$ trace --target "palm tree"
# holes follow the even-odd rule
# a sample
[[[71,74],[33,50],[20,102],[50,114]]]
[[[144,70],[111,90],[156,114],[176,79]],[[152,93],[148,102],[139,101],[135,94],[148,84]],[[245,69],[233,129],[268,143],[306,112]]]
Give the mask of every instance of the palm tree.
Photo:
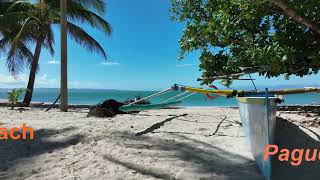
[[[10,73],[13,74],[20,72],[23,64],[28,63],[30,67],[30,71],[27,89],[30,89],[26,93],[23,102],[23,106],[29,106],[32,96],[35,81],[35,77],[38,69],[39,58],[41,53],[42,47],[45,47],[51,54],[53,56],[55,52],[53,46],[54,42],[53,25],[60,25],[60,0],[38,0],[37,2],[31,1],[15,1],[0,2],[0,28],[0,42],[0,46],[2,42],[5,48],[2,50],[7,52],[7,63]],[[106,59],[106,53],[99,43],[82,28],[75,23],[80,22],[81,24],[85,23],[104,32],[107,36],[111,34],[111,28],[108,22],[101,17],[105,12],[105,4],[103,0],[67,0],[67,5],[68,9],[67,14],[68,19],[67,24],[68,32],[71,38],[89,51],[97,53],[101,55]],[[30,53],[29,44],[35,44],[34,53]],[[18,57],[11,55],[19,53]],[[2,10],[6,7],[6,10]]]

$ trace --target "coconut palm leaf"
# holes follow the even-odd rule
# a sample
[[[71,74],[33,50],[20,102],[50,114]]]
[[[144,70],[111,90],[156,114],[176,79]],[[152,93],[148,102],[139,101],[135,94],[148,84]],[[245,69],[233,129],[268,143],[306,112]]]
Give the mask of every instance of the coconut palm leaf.
[[[78,14],[79,15],[74,17],[77,19],[78,19],[81,17],[82,17],[82,21],[87,23],[91,25],[91,27],[96,28],[102,31],[108,35],[110,35],[112,31],[110,24],[105,20],[101,17],[95,13],[84,8],[80,8],[80,6],[77,10]],[[76,15],[75,13],[74,15]]]
[[[110,35],[112,31],[110,24],[100,16],[94,12],[89,10],[84,6],[81,4],[76,2],[68,1],[68,9],[67,16],[68,14],[68,19],[72,21],[79,21],[82,23],[86,23],[90,25],[91,27],[96,28],[102,31],[107,35]],[[59,15],[58,8],[56,8],[55,11],[52,11],[52,18],[55,19],[59,19]],[[58,21],[56,21],[56,23],[61,23]]]
[[[105,13],[106,8],[105,5],[105,4],[103,0],[76,0],[74,1],[82,4],[86,7],[92,8],[93,9],[100,13]]]
[[[44,41],[44,44],[43,44],[45,48],[49,51],[52,56],[53,56],[55,51],[54,52],[54,48],[53,46],[55,41],[54,40],[54,34],[52,28],[53,27],[48,27],[48,30],[46,32],[46,37]]]
[[[23,1],[19,0],[21,1],[16,1],[12,3],[9,7],[8,9],[7,7],[7,11],[28,11],[32,10],[36,8],[34,4],[30,2],[27,1]]]
[[[2,13],[1,12],[3,12],[7,11],[10,6],[12,6],[12,5],[16,0],[9,1],[1,0],[0,3],[1,3],[0,6],[1,4],[0,8],[0,14],[4,14]]]
[[[16,48],[17,44],[20,40],[20,38],[22,34],[24,31],[24,30],[28,25],[28,24],[31,20],[30,16],[29,19],[28,17],[22,25],[21,28],[14,38],[12,42],[12,47],[13,49],[12,48],[13,52]]]
[[[67,2],[68,12],[74,8],[74,6],[76,6],[81,5],[81,6],[86,8],[86,9],[98,12],[100,14],[104,14],[106,10],[105,10],[106,8],[105,3],[102,1],[104,0],[68,0]],[[60,9],[60,1],[58,0],[46,0],[46,2],[51,8],[52,9]]]
[[[68,22],[68,31],[71,37],[71,38],[91,52],[93,52],[97,53],[101,55],[105,58],[107,59],[106,53],[99,43],[91,36],[87,33],[80,27],[70,22]]]
[[[20,25],[14,29],[9,30],[5,31],[1,31],[3,36],[1,40],[0,38],[0,54],[7,54],[6,59],[6,64],[8,68],[10,74],[15,75],[21,72],[24,66],[24,64],[28,66],[29,66],[33,58],[33,54],[32,53],[27,45],[29,43],[33,42],[33,38],[23,33],[22,32],[21,37],[17,43],[15,48],[12,47],[12,43],[15,36],[19,30]]]
[[[15,75],[19,73],[23,70],[24,65],[30,66],[31,61],[32,63],[33,56],[32,52],[29,49],[24,43],[21,42],[17,44],[17,47],[15,51],[14,49],[14,52],[12,47],[9,52],[6,60],[6,64],[10,74]]]

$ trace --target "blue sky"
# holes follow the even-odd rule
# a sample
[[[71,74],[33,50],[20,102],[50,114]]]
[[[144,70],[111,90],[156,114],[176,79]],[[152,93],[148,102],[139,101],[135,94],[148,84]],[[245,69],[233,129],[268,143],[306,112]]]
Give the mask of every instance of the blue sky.
[[[170,0],[106,0],[107,6],[107,12],[105,17],[112,26],[113,30],[111,37],[106,37],[101,33],[84,25],[83,27],[100,42],[107,52],[108,56],[108,62],[98,55],[90,53],[74,42],[70,39],[68,42],[69,80],[69,88],[118,89],[141,90],[157,90],[169,87],[174,83],[197,86],[200,84],[195,80],[202,75],[198,67],[199,61],[196,53],[190,54],[181,62],[177,60],[179,49],[178,40],[182,33],[184,26],[176,22],[171,21],[169,12],[170,4]],[[55,47],[56,53],[53,58],[48,52],[43,50],[40,61],[40,70],[36,79],[36,87],[55,87],[59,88],[60,66],[60,52],[59,29],[55,28],[56,43]],[[283,77],[265,80],[263,77],[254,76],[256,83],[259,87],[263,87],[281,85],[295,85],[308,86],[317,84],[320,80],[320,75],[315,75],[302,78],[294,77],[287,82]],[[2,57],[0,63],[0,88],[25,87],[28,75],[27,70],[15,78],[9,76]],[[241,81],[234,83],[233,87],[248,86],[252,85],[247,81]]]

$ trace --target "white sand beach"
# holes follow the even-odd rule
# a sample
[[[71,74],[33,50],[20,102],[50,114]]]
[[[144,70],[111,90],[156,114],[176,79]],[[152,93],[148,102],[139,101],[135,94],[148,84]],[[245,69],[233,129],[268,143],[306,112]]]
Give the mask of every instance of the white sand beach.
[[[30,1],[2,0],[0,4],[0,180],[216,180],[320,180],[320,168],[320,0],[306,1],[273,0],[267,1],[205,1],[171,0],[163,1],[147,0],[143,1],[121,0],[34,0]]]
[[[118,115],[113,118],[86,118],[87,109],[75,109],[70,112],[64,113],[54,109],[48,112],[38,109],[31,109],[21,112],[17,110],[8,110],[8,108],[0,108],[0,119],[3,127],[20,127],[23,122],[34,129],[35,135],[35,140],[21,141],[1,141],[0,152],[0,179],[129,179],[263,179],[256,166],[245,139],[244,132],[240,124],[238,109],[232,108],[192,108],[163,110],[142,112],[135,114]],[[297,114],[280,112],[282,117],[300,120],[306,117]],[[314,132],[320,133],[319,129],[313,128]]]

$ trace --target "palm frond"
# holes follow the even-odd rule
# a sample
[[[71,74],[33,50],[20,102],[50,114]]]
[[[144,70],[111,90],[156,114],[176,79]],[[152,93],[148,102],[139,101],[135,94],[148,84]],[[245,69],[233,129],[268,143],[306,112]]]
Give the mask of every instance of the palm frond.
[[[4,31],[1,32],[3,37],[1,38],[0,43],[0,56],[3,53],[4,54],[8,53],[7,52],[10,48],[12,44],[11,44],[15,35],[17,34],[15,33],[14,35],[14,32]]]
[[[81,23],[85,23],[89,24],[92,28],[96,28],[99,30],[103,31],[106,35],[110,35],[112,31],[111,25],[104,19],[99,15],[94,12],[89,10],[88,8],[81,4],[77,2],[73,2],[70,8],[69,4],[68,6],[68,10],[67,15],[69,20],[74,21],[81,21]],[[51,11],[51,18],[55,19],[60,18],[59,11],[59,9],[56,9]],[[60,23],[59,21],[55,21],[56,24]]]
[[[17,24],[21,24],[29,17],[27,13],[25,12],[11,12],[9,13],[5,13],[7,14],[0,15],[0,32],[1,30],[1,29],[14,27]]]
[[[79,4],[82,6],[97,12],[100,14],[101,14],[105,13],[106,9],[105,4],[103,0],[68,0],[67,3],[68,8],[68,12],[73,9],[74,6],[78,6]],[[46,0],[46,2],[51,8],[52,9],[60,9],[60,1],[58,0]]]
[[[20,52],[26,61],[25,60],[25,65],[29,68],[31,68],[31,64],[33,60],[33,54],[30,50],[29,47],[28,47],[23,43],[22,42],[19,46],[19,48]]]
[[[33,55],[29,48],[23,43],[21,42],[20,41],[17,45],[17,46],[15,49],[11,47],[8,53],[7,59],[6,60],[6,64],[10,74],[14,75],[19,74],[22,70],[25,64],[29,67],[31,63],[33,58]]]
[[[29,18],[31,17],[27,18],[21,27],[21,28],[20,30],[14,38],[12,42],[12,49],[15,50],[20,39],[21,35],[26,27],[31,18]]]
[[[1,0],[0,3],[0,14],[4,14],[5,11],[6,13],[8,9],[11,5],[12,7],[12,5],[16,0],[9,1]]]
[[[16,10],[23,11],[28,11],[34,9],[35,7],[34,3],[26,1],[20,0],[21,1],[16,1],[12,3],[12,5],[6,10],[10,12],[11,11],[18,11]]]
[[[10,44],[10,41],[8,37],[7,36],[3,36],[1,40],[0,41],[0,56],[2,53],[5,54]]]
[[[72,14],[74,15],[69,17],[73,18],[72,17],[75,19],[73,20],[79,20],[85,23],[87,23],[92,26],[90,27],[96,28],[104,32],[105,34],[110,35],[112,31],[111,25],[104,19],[102,17],[95,13],[86,9],[87,8],[78,7],[75,13]]]
[[[105,2],[104,4],[103,0],[75,0],[73,1],[78,2],[82,4],[86,7],[92,8],[92,9],[97,11],[99,13],[105,13],[106,8],[105,6]]]
[[[106,59],[107,59],[106,53],[99,43],[91,36],[80,27],[70,22],[68,22],[68,31],[72,39],[73,39],[82,46],[91,52],[95,52],[101,55]]]
[[[52,56],[54,55],[55,51],[54,52],[54,48],[53,46],[55,41],[54,40],[54,33],[51,27],[49,26],[47,29],[45,38],[44,43],[45,44],[43,44],[45,48],[49,51]]]
[[[34,27],[32,24],[27,26],[25,29],[25,31],[21,32],[20,37],[16,42],[17,43],[13,44],[14,39],[21,29],[21,25],[17,24],[16,27],[12,27],[5,29],[2,30],[1,33],[3,36],[1,40],[0,41],[0,55],[6,55],[7,66],[11,74],[18,74],[23,68],[24,64],[29,65],[33,59],[33,55],[27,45],[28,44],[34,43],[34,38],[32,33],[30,32],[34,32]]]

